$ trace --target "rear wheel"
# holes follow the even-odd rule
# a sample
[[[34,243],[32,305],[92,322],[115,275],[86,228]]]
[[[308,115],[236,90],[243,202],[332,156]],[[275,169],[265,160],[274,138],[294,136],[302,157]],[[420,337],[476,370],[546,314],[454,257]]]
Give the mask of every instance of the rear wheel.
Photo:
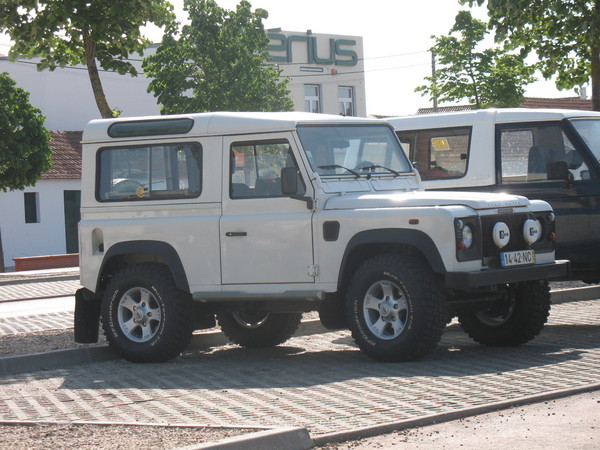
[[[221,329],[231,342],[246,347],[272,347],[280,344],[288,340],[295,332],[301,321],[302,313],[272,313],[245,311],[223,313],[217,314],[217,320]]]
[[[135,362],[162,362],[177,357],[186,347],[192,335],[191,309],[192,304],[191,297],[177,289],[168,271],[160,265],[150,264],[134,264],[121,269],[111,280],[106,289],[102,302],[101,310],[103,329],[110,346],[126,359]]]
[[[514,285],[503,286],[501,298],[491,306],[482,311],[464,311],[458,313],[459,322],[464,330],[472,339],[481,344],[492,346],[517,346],[532,340],[540,333],[548,319],[550,308],[550,295],[547,281],[531,281]]]
[[[422,357],[434,349],[439,341],[444,328],[447,314],[443,305],[443,298],[441,288],[429,266],[418,256],[407,257],[395,254],[376,256],[366,261],[357,271],[348,289],[346,310],[348,324],[354,339],[361,350],[374,359],[382,361],[410,361]]]

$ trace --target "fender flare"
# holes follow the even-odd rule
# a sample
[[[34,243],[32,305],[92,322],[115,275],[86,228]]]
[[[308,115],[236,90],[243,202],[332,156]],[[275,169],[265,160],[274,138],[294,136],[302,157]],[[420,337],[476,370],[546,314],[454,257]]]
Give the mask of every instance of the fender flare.
[[[157,256],[165,262],[171,273],[177,288],[189,293],[189,285],[183,265],[176,250],[171,245],[161,241],[143,240],[137,241],[126,241],[117,243],[110,247],[105,255],[100,268],[100,273],[104,272],[106,266],[111,259],[117,256],[132,254],[143,254]]]
[[[418,249],[424,256],[430,265],[433,271],[439,274],[446,274],[446,268],[437,247],[429,235],[419,230],[403,229],[376,229],[359,232],[351,238],[347,245],[343,256],[338,279],[341,281],[344,270],[353,251],[360,246],[371,244],[404,244]]]

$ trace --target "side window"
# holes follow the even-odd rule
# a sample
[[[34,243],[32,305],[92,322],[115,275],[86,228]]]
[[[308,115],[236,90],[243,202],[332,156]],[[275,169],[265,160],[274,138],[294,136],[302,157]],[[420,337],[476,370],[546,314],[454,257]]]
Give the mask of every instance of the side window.
[[[555,179],[551,173],[556,170],[557,162],[562,162],[573,176],[573,180],[590,179],[590,173],[579,150],[574,146],[562,130],[560,124],[533,124],[498,128],[500,144],[501,168],[501,184],[510,184],[545,181]]]
[[[231,150],[230,185],[230,197],[233,199],[246,198],[279,197],[283,196],[281,189],[281,170],[285,167],[297,167],[290,145],[286,140],[276,140],[272,141],[248,142],[233,143]]]
[[[100,149],[98,156],[98,181],[96,193],[98,201],[138,201],[164,199],[173,199],[194,198],[199,196],[201,191],[201,149],[198,143],[176,143],[143,146],[113,147]]]
[[[431,180],[445,178],[459,178],[464,176],[466,172],[470,145],[471,127],[462,127],[460,128],[427,130],[411,131],[401,131],[397,133],[405,152],[415,164],[423,180]]]

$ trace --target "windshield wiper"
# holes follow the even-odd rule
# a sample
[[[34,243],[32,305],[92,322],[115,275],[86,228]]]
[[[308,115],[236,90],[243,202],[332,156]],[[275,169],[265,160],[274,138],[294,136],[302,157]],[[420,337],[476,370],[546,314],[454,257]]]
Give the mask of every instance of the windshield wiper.
[[[360,178],[361,177],[360,173],[356,172],[356,171],[340,165],[334,164],[330,165],[324,165],[318,166],[318,168],[323,169],[327,169],[329,170],[339,168],[343,169],[355,176],[356,178]]]
[[[396,176],[401,176],[401,173],[393,169],[384,166],[373,164],[374,165],[365,166],[360,168],[360,170],[371,170],[379,168],[383,169],[388,171]]]

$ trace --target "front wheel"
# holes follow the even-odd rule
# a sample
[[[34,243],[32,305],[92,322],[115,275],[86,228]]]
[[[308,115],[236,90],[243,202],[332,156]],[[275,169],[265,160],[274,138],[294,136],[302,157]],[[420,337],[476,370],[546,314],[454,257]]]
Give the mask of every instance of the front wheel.
[[[126,359],[133,362],[163,362],[178,356],[186,347],[192,335],[191,311],[192,307],[191,297],[183,293],[176,288],[168,271],[158,264],[135,264],[123,268],[112,278],[105,291],[102,302],[101,310],[103,329],[110,346]]]
[[[430,268],[419,256],[413,255],[409,257],[393,254],[374,256],[359,267],[348,289],[346,309],[348,325],[355,341],[361,350],[374,359],[382,361],[411,361],[422,357],[432,351],[440,340],[445,325],[447,314],[443,305],[443,297],[440,285]]]
[[[235,312],[221,313],[217,315],[217,321],[222,331],[230,341],[241,346],[250,348],[273,347],[278,345],[288,340],[295,332],[301,321],[302,313],[273,313],[242,311]]]
[[[532,281],[514,285],[503,286],[500,299],[485,310],[459,312],[458,316],[461,327],[472,339],[481,344],[491,346],[517,346],[525,343],[533,339],[540,333],[548,319],[550,308],[550,295],[547,281]]]

